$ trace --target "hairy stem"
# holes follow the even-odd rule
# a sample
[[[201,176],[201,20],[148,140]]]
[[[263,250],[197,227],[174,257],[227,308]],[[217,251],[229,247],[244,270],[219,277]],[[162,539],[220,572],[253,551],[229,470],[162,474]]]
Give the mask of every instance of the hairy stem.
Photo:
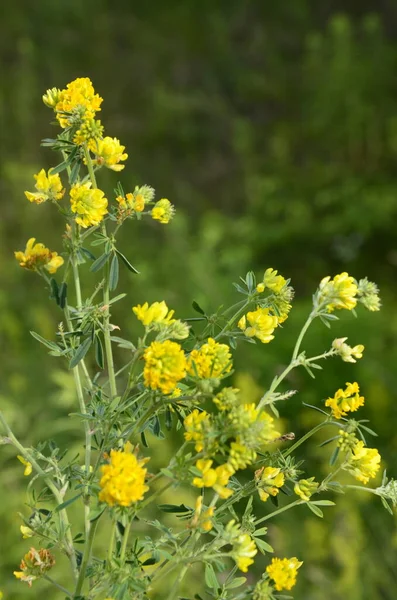
[[[73,598],[77,598],[79,597],[83,587],[85,579],[87,567],[90,561],[92,552],[92,547],[95,535],[96,529],[99,521],[98,517],[93,523],[92,521],[89,531],[89,535],[86,541],[85,547],[80,569],[78,580],[76,586],[75,592]]]
[[[257,525],[282,513],[294,507],[305,503],[305,501],[301,500],[295,500],[295,501],[275,511],[274,511],[255,521],[255,525]]]

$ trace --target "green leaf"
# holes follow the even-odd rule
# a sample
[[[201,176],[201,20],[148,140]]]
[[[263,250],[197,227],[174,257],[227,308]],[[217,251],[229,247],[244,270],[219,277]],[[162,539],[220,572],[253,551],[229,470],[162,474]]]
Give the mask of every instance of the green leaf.
[[[307,502],[306,504],[311,511],[317,516],[321,518],[323,518],[323,513],[320,508],[319,508],[311,502]]]
[[[211,565],[207,563],[205,567],[205,582],[208,587],[217,590],[219,585],[218,582],[215,572],[212,566],[213,565]]]
[[[109,287],[111,291],[115,290],[117,286],[119,277],[119,264],[117,254],[114,254],[111,263],[109,277]]]
[[[254,539],[256,544],[262,553],[274,553],[272,546],[260,539],[254,536]]]
[[[338,458],[340,448],[337,446],[334,450],[330,458],[329,465],[332,466],[335,464]]]
[[[267,527],[263,527],[255,531],[254,535],[257,536],[266,535],[268,531],[268,529]]]
[[[172,415],[170,410],[169,407],[167,407],[165,415],[165,425],[167,430],[170,431],[172,428]]]
[[[94,261],[90,268],[91,273],[92,272],[96,272],[102,268],[103,268],[109,259],[112,253],[108,252],[103,254]]]
[[[64,309],[66,304],[67,292],[67,283],[63,281],[59,287],[59,304],[60,308]]]
[[[104,512],[106,510],[106,506],[104,507],[100,507],[91,511],[90,514],[90,521],[91,523],[96,521],[96,520],[100,518],[100,517]]]
[[[141,435],[141,440],[144,447],[148,448],[149,446],[147,441],[146,436],[144,431],[142,431],[140,435]]]
[[[35,332],[30,330],[30,334],[38,341],[44,345],[51,350],[59,352],[60,350],[59,346],[55,343],[48,340],[47,340]]]
[[[91,337],[87,337],[83,342],[77,349],[69,364],[69,368],[71,369],[75,367],[85,356],[90,348],[92,343],[92,341]]]
[[[389,504],[388,503],[385,498],[381,497],[381,500],[382,504],[387,511],[393,516],[393,511]]]
[[[205,315],[205,313],[204,311],[195,300],[194,302],[193,300],[192,305],[193,309],[198,313],[204,315]]]
[[[192,509],[188,507],[183,504],[178,505],[168,504],[160,504],[162,505],[158,505],[158,507],[162,512],[171,513],[181,513],[192,512]]]
[[[122,261],[128,269],[132,272],[136,274],[139,274],[139,272],[129,261],[117,248],[116,251],[116,252],[121,259]]]
[[[83,247],[80,248],[80,249],[83,254],[84,254],[93,261],[97,260],[96,259],[95,255],[89,250],[87,248]]]
[[[314,504],[318,506],[334,506],[335,504],[335,502],[328,500],[318,500],[316,501],[311,501],[311,504]]]
[[[50,280],[50,286],[51,290],[50,299],[55,299],[56,303],[59,304],[59,294],[58,285],[55,279],[55,278],[52,277]]]
[[[56,166],[50,169],[49,172],[50,175],[54,175],[61,172],[67,168],[69,166],[70,162],[70,158],[68,158],[68,159],[60,163]]]
[[[70,185],[71,185],[75,184],[79,176],[80,166],[81,166],[79,161],[76,161],[73,166],[70,173],[69,180]]]
[[[104,356],[102,342],[100,337],[99,334],[95,336],[95,358],[98,365],[100,369],[104,369]]]
[[[58,512],[64,509],[75,501],[82,496],[82,492],[71,498],[59,505],[55,508],[54,512]]]
[[[120,300],[127,296],[127,294],[125,293],[121,293],[113,298],[109,301],[109,305],[115,303]]]
[[[227,585],[227,589],[234,589],[243,585],[247,580],[247,578],[245,577],[237,577],[232,580],[230,584]]]

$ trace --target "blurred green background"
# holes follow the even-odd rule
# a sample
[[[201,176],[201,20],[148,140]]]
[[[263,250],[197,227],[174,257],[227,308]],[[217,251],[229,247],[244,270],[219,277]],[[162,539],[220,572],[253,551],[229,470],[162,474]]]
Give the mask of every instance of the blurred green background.
[[[180,317],[191,316],[193,299],[209,312],[237,300],[232,282],[252,268],[259,275],[270,265],[292,279],[297,294],[291,317],[270,345],[244,347],[235,360],[239,375],[234,382],[253,400],[287,361],[310,306],[311,295],[322,277],[346,270],[357,278],[367,276],[380,285],[383,311],[372,315],[360,309],[358,320],[346,313],[331,331],[316,323],[305,344],[308,351],[323,352],[335,337],[348,336],[351,344],[365,343],[364,359],[354,366],[333,359],[313,382],[304,371],[294,373],[288,384],[301,392],[282,407],[286,430],[301,434],[318,421],[318,415],[301,406],[302,401],[318,404],[346,381],[359,381],[367,403],[361,415],[370,418],[380,437],[375,441],[390,475],[397,475],[396,457],[397,267],[396,217],[397,213],[397,4],[390,1],[261,2],[190,0],[138,4],[128,1],[37,0],[33,3],[13,0],[0,22],[0,51],[2,70],[0,89],[1,214],[0,225],[0,400],[2,408],[26,445],[51,436],[71,448],[81,441],[77,423],[66,416],[76,407],[70,374],[27,334],[30,329],[50,338],[61,316],[36,277],[21,270],[12,256],[32,235],[60,252],[63,223],[49,205],[31,206],[22,191],[32,188],[32,174],[59,161],[39,144],[41,138],[55,135],[51,113],[40,100],[47,87],[60,87],[79,76],[89,76],[104,100],[100,116],[108,135],[116,136],[126,145],[130,160],[120,177],[125,189],[148,182],[178,207],[178,217],[167,227],[153,222],[131,223],[123,230],[121,247],[141,272],[139,278],[123,272],[119,289],[130,294],[113,312],[125,338],[133,331],[132,304],[164,298]],[[373,498],[354,494],[340,498],[321,521],[301,507],[269,528],[270,540],[280,555],[295,555],[305,561],[294,596],[298,600],[395,600],[397,580],[396,522]],[[18,510],[26,515],[23,473],[10,448],[1,450],[0,557],[0,586],[7,600],[55,596],[43,582],[29,590],[11,576],[30,543],[20,538]],[[328,452],[311,445],[302,447],[299,457],[308,461],[308,470],[325,470]],[[117,178],[108,172],[101,177],[101,186],[110,193]],[[265,567],[265,559],[257,559],[257,574]]]

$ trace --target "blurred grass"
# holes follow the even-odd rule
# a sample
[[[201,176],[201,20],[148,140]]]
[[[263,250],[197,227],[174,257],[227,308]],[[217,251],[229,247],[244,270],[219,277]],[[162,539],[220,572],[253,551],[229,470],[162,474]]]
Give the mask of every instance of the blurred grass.
[[[325,363],[324,372],[312,382],[304,371],[294,373],[288,384],[301,392],[282,408],[286,429],[302,434],[318,418],[300,405],[302,400],[316,405],[348,380],[359,380],[367,403],[362,413],[379,433],[376,443],[392,476],[397,446],[396,421],[397,253],[395,229],[397,206],[396,15],[395,5],[347,2],[268,4],[260,2],[155,2],[134,7],[126,0],[112,5],[104,0],[27,3],[15,0],[0,23],[0,56],[2,64],[0,91],[0,203],[0,404],[27,445],[51,436],[71,449],[81,440],[77,422],[68,417],[75,403],[71,378],[27,333],[32,329],[50,338],[61,317],[36,278],[18,268],[12,256],[32,235],[60,252],[62,223],[49,206],[31,206],[23,196],[38,168],[52,166],[56,158],[38,145],[41,138],[52,136],[51,114],[41,102],[41,95],[48,87],[62,87],[77,76],[90,76],[104,101],[101,117],[109,135],[116,136],[127,146],[129,162],[120,177],[126,189],[147,182],[179,207],[174,223],[163,228],[154,223],[130,224],[123,230],[121,245],[142,274],[138,278],[122,272],[119,288],[129,296],[115,307],[113,320],[126,338],[135,331],[131,305],[164,298],[182,317],[190,315],[193,298],[209,312],[235,299],[231,282],[251,268],[259,273],[270,265],[291,278],[297,294],[292,315],[270,346],[238,350],[235,363],[248,398],[254,398],[257,385],[263,390],[286,361],[309,308],[310,296],[322,276],[346,270],[358,278],[366,275],[380,285],[384,306],[380,314],[345,315],[330,332],[317,323],[305,342],[308,350],[321,351],[336,337],[348,335],[351,342],[367,346],[363,361],[353,366],[334,361]],[[301,509],[268,528],[276,551],[305,560],[295,596],[298,600],[394,600],[397,572],[395,522],[373,499],[354,495],[340,498],[336,509],[328,509],[323,523]],[[32,591],[13,580],[12,573],[30,542],[20,539],[17,511],[24,512],[24,483],[21,467],[6,446],[1,450],[3,495],[0,510],[0,585],[7,599],[20,600],[49,592],[42,582]],[[323,469],[326,453],[312,446],[302,447],[300,457],[317,469]],[[105,173],[100,183],[110,195],[116,178]]]

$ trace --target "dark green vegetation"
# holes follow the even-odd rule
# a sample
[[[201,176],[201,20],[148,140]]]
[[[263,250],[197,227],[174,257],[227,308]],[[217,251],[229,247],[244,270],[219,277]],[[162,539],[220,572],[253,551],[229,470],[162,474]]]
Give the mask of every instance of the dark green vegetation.
[[[288,385],[303,391],[282,407],[286,430],[301,435],[319,418],[301,405],[302,400],[317,405],[347,381],[358,380],[366,399],[365,414],[380,435],[376,442],[391,476],[397,476],[396,392],[397,322],[395,221],[397,213],[397,47],[395,39],[397,9],[383,1],[375,14],[371,2],[312,2],[300,0],[293,2],[154,2],[133,8],[130,1],[81,0],[10,2],[0,24],[1,85],[0,92],[1,217],[0,222],[0,403],[25,443],[35,443],[51,434],[58,442],[73,447],[78,440],[78,424],[66,415],[76,409],[72,379],[27,332],[32,329],[49,338],[62,317],[38,278],[20,269],[12,255],[32,236],[61,252],[61,223],[51,206],[30,206],[22,191],[32,188],[32,173],[59,160],[38,146],[40,138],[53,136],[52,113],[40,101],[47,87],[61,87],[77,76],[89,76],[104,100],[101,117],[108,135],[120,137],[130,156],[120,178],[126,190],[147,182],[177,206],[178,216],[171,225],[131,223],[120,246],[141,272],[139,278],[123,271],[119,288],[130,295],[115,308],[113,320],[126,332],[136,326],[130,307],[139,302],[165,299],[179,317],[190,316],[193,299],[210,312],[235,297],[231,282],[251,268],[259,274],[270,265],[292,279],[297,298],[290,317],[271,344],[246,347],[236,355],[236,369],[244,375],[234,381],[252,398],[269,383],[275,371],[285,362],[309,308],[310,296],[321,277],[346,270],[357,278],[367,276],[379,284],[384,308],[377,315],[361,311],[359,320],[345,313],[330,333],[318,322],[307,339],[307,347],[322,353],[335,337],[348,336],[350,344],[364,343],[367,349],[359,364],[349,366],[333,358],[314,382],[304,371],[295,373]],[[300,507],[271,528],[272,542],[280,555],[297,556],[305,562],[295,594],[296,600],[394,600],[397,576],[395,521],[374,498],[353,495],[339,498],[337,507],[328,509],[324,523]],[[2,454],[0,586],[8,599],[36,598],[45,587],[42,582],[32,591],[12,579],[12,572],[29,546],[29,540],[20,541],[18,510],[24,511],[23,469],[7,448]],[[310,456],[319,470],[327,468],[328,450],[305,445],[301,457]],[[110,194],[118,175],[109,174],[101,186]]]

